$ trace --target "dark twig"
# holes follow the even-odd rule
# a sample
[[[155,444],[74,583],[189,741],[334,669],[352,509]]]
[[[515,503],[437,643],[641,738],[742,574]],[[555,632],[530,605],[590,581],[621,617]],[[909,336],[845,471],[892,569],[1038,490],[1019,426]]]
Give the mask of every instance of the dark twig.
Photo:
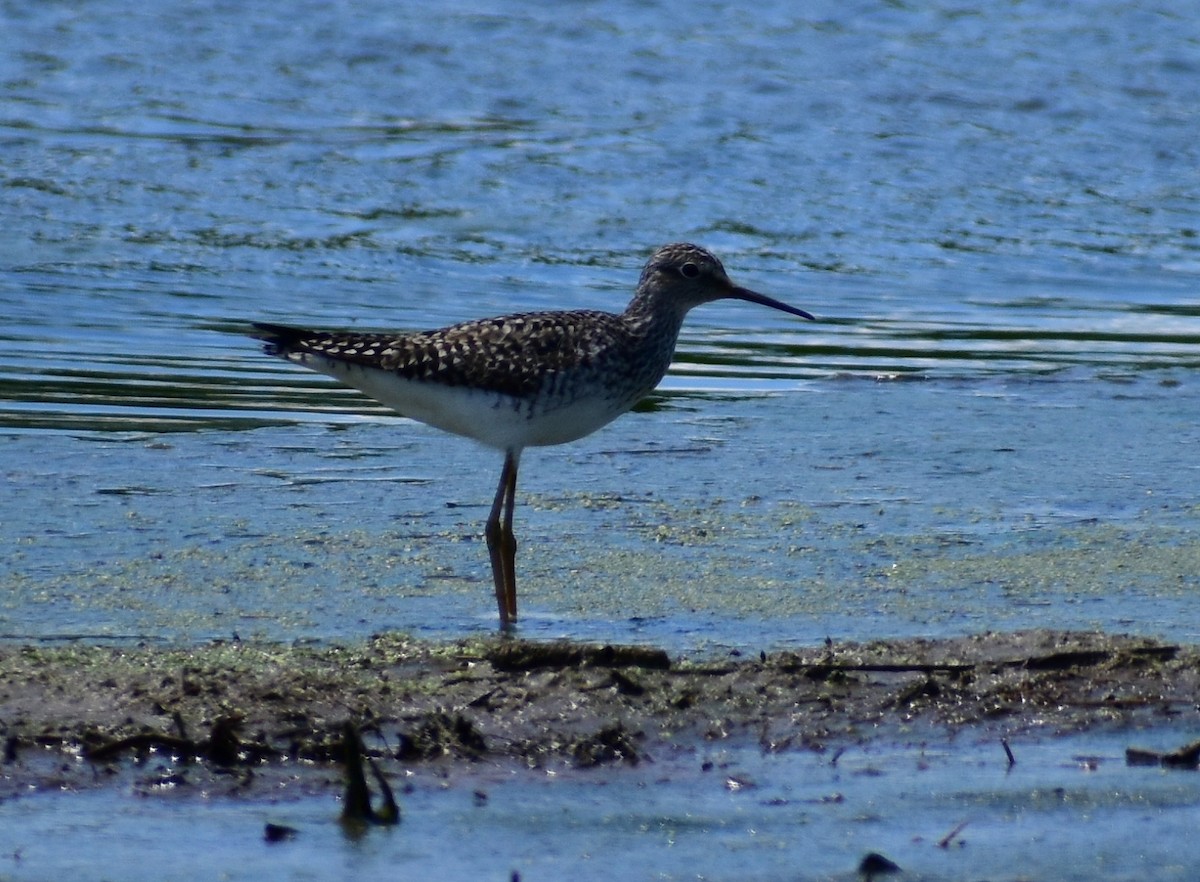
[[[1000,740],[1008,761],[1008,768],[1012,768],[1016,763],[1014,755],[1006,738],[1001,738]]]
[[[950,845],[953,839],[968,825],[969,821],[963,821],[957,825],[945,836],[938,842],[938,848],[947,849]]]

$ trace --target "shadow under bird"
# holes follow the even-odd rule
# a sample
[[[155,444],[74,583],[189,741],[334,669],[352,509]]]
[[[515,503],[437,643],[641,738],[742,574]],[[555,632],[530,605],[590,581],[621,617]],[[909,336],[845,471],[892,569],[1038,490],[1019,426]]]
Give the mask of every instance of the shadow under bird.
[[[503,451],[505,460],[485,531],[502,629],[507,630],[517,618],[515,555],[517,545],[512,526],[519,459],[525,447],[563,444],[587,436],[632,408],[658,385],[670,365],[683,319],[691,308],[723,298],[754,302],[812,321],[810,313],[732,283],[718,258],[693,244],[670,244],[655,250],[643,268],[635,294],[622,315],[590,310],[531,312],[465,322],[435,331],[411,333],[365,333],[321,331],[257,322],[253,336],[265,342],[265,352],[331,376],[406,416]]]

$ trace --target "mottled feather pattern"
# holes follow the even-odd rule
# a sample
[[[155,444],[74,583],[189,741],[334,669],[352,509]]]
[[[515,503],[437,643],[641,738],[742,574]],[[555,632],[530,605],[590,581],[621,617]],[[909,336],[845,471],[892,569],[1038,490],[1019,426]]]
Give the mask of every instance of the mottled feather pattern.
[[[526,313],[467,322],[439,330],[406,334],[384,334],[313,331],[277,325],[257,324],[258,336],[269,344],[270,353],[303,362],[306,355],[320,356],[345,363],[388,371],[408,379],[434,382],[448,386],[470,387],[526,398],[571,378],[575,380],[591,375],[603,365],[610,371],[615,363],[631,367],[646,360],[645,340],[617,315],[596,311]],[[662,375],[645,377],[651,388]],[[674,338],[660,342],[673,347]]]
[[[588,310],[522,313],[466,322],[438,330],[405,334],[384,334],[311,331],[280,325],[256,324],[257,336],[267,343],[267,352],[335,375],[350,385],[363,385],[331,368],[340,365],[395,374],[398,378],[424,384],[507,395],[521,402],[528,414],[547,413],[572,405],[578,396],[591,396],[608,407],[619,403],[628,408],[657,385],[668,368],[684,316],[692,307],[721,297],[749,300],[811,319],[807,313],[732,284],[719,260],[701,247],[678,242],[658,249],[645,264],[634,296],[622,315]]]

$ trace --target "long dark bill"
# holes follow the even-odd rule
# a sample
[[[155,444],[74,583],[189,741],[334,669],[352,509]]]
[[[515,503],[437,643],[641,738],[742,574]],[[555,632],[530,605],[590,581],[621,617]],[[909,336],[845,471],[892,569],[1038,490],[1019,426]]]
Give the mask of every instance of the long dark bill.
[[[806,311],[789,305],[770,297],[745,288],[734,286],[727,296],[735,299],[739,299],[773,308],[803,318],[815,321],[815,317]]]

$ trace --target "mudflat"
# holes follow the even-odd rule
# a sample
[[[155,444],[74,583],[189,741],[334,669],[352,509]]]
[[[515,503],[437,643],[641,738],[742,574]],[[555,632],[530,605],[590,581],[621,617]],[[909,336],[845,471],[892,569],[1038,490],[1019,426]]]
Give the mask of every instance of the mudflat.
[[[1196,763],[1187,751],[1165,756],[1137,752],[1137,729],[1167,726],[1195,734],[1200,721],[1200,647],[1111,634],[1035,630],[938,640],[910,639],[822,645],[802,650],[675,659],[656,647],[541,643],[499,638],[438,644],[383,634],[357,645],[312,647],[226,642],[179,650],[148,646],[10,645],[0,647],[0,731],[5,745],[0,774],[0,797],[44,788],[83,789],[133,781],[135,785],[203,783],[243,794],[292,780],[305,791],[341,785],[345,724],[358,726],[366,752],[386,773],[402,766],[448,764],[466,769],[481,761],[537,768],[588,768],[653,759],[706,742],[756,743],[765,751],[830,751],[869,741],[909,741],[971,729],[998,741],[1034,730],[1048,734],[1118,726],[1130,728],[1130,762]]]

